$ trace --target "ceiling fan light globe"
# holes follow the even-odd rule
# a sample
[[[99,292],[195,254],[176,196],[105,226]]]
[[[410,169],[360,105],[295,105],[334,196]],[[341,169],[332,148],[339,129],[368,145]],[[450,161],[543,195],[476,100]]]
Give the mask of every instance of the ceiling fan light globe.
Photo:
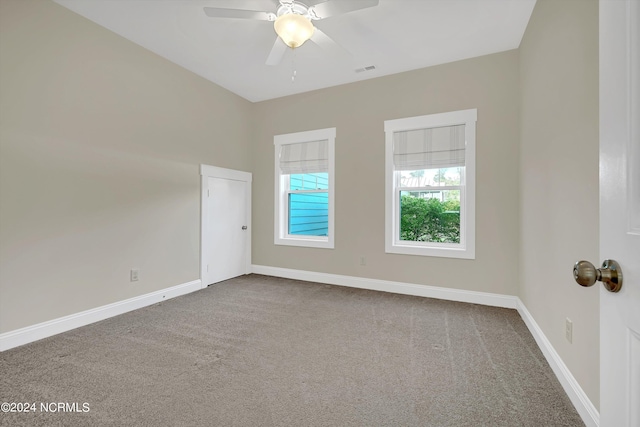
[[[296,48],[300,46],[305,42],[310,39],[313,34],[315,28],[309,19],[301,15],[293,13],[290,13],[279,16],[274,23],[274,28],[279,37],[283,40],[286,45],[292,48]]]

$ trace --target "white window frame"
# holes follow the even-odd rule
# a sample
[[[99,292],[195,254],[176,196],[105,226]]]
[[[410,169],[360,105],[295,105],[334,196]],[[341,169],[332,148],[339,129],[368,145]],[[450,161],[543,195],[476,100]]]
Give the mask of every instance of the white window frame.
[[[384,121],[385,141],[385,249],[386,253],[440,257],[467,259],[475,259],[475,156],[477,109],[464,110]],[[411,242],[399,240],[400,214],[399,198],[400,191],[415,190],[415,188],[405,188],[398,186],[400,173],[395,170],[393,159],[393,136],[395,132],[442,127],[456,125],[465,125],[465,160],[464,183],[461,187],[461,227],[460,244],[427,242]],[[445,190],[451,187],[426,187],[425,190]]]
[[[274,172],[275,179],[274,184],[274,245],[282,245],[334,249],[334,198],[335,184],[334,180],[335,160],[335,146],[336,128],[322,129],[274,136],[275,155]],[[328,236],[308,236],[288,234],[288,194],[302,191],[289,191],[289,176],[281,174],[279,156],[283,145],[315,141],[328,140]],[[314,190],[307,190],[306,193]]]

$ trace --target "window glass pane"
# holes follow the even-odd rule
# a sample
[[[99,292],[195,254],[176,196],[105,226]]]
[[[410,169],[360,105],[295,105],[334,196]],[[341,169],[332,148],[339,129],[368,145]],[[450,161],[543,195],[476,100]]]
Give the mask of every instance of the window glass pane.
[[[430,169],[423,170],[401,171],[400,174],[400,187],[415,187],[438,186],[457,186],[463,184],[464,167],[454,167],[450,168]]]
[[[446,243],[460,243],[460,190],[450,190],[432,191],[400,191],[400,241],[412,241]]]
[[[288,234],[293,235],[320,236],[328,236],[328,192],[319,192],[317,193],[289,193],[288,205],[289,215]]]
[[[322,173],[292,174],[290,176],[290,190],[328,190],[328,173],[324,172]]]

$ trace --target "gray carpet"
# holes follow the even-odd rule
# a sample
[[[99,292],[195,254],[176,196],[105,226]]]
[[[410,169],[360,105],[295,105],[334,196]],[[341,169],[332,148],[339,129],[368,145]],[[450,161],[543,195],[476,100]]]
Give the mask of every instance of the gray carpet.
[[[512,310],[252,275],[216,284],[207,289],[0,353],[0,402],[76,403],[81,412],[86,401],[89,412],[0,414],[1,426],[434,426],[584,426],[517,312]]]

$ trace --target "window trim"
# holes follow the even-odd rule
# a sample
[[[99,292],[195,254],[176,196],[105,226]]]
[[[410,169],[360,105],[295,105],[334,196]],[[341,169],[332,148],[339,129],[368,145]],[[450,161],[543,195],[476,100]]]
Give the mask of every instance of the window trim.
[[[335,182],[334,178],[335,164],[335,147],[336,127],[273,136],[275,149],[274,164],[274,244],[279,245],[334,249],[334,202]],[[328,140],[328,148],[328,236],[305,236],[288,234],[288,196],[289,192],[287,184],[289,176],[280,174],[279,154],[283,145],[315,141]]]
[[[477,109],[464,110],[384,121],[385,142],[385,253],[468,259],[475,259],[475,165]],[[461,191],[461,244],[455,244],[424,242],[408,242],[399,240],[399,201],[396,197],[402,187],[396,187],[396,172],[393,161],[393,133],[397,132],[457,125],[465,124],[465,182]]]

